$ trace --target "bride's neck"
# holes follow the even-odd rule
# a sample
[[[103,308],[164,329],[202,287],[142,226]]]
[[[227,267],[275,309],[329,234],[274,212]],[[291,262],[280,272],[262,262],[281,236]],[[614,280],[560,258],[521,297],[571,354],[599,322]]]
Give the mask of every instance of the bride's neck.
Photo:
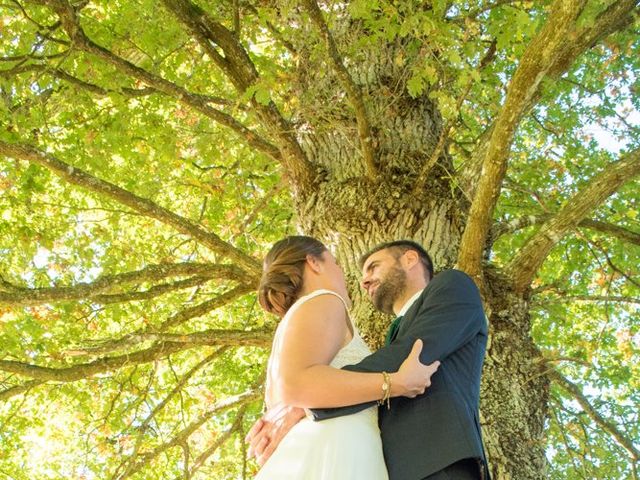
[[[327,282],[323,281],[316,280],[310,281],[305,282],[303,287],[300,292],[299,296],[301,297],[306,295],[314,291],[322,289],[335,290],[335,288]]]

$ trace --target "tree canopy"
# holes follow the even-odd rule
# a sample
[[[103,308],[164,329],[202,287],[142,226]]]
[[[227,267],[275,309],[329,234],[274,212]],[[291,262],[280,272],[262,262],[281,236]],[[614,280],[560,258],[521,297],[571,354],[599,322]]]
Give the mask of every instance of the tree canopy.
[[[260,413],[265,364],[276,319],[261,312],[254,295],[263,256],[275,240],[298,231],[313,234],[340,251],[357,302],[356,256],[384,236],[389,221],[404,225],[392,231],[430,243],[415,232],[423,228],[450,245],[434,248],[437,269],[457,266],[472,275],[485,293],[495,346],[511,328],[532,341],[531,360],[538,370],[526,381],[550,380],[539,447],[546,452],[548,479],[638,478],[640,451],[640,223],[638,202],[640,162],[640,73],[639,7],[637,0],[526,1],[512,0],[354,1],[136,0],[4,0],[0,1],[0,476],[10,479],[52,478],[249,478],[256,465],[247,462],[243,434]],[[357,320],[372,346],[378,345],[383,325],[362,313]],[[509,445],[490,442],[490,456],[519,460]],[[521,317],[501,314],[508,302],[510,312],[522,305]],[[492,412],[506,407],[488,396]],[[483,428],[500,421],[486,414]]]

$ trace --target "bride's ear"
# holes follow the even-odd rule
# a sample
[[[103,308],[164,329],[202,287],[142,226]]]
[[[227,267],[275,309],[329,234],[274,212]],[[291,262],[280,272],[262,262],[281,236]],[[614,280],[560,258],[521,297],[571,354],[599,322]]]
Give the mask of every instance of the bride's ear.
[[[308,254],[307,256],[306,254],[306,263],[307,265],[313,272],[317,274],[321,272],[322,268],[320,259],[312,255]]]

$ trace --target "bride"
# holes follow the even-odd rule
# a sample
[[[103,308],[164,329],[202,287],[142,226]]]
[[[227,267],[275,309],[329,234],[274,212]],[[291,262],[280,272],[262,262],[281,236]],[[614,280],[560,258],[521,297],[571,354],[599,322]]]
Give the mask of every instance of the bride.
[[[277,412],[285,407],[330,408],[375,401],[383,402],[392,396],[414,397],[424,392],[439,362],[426,366],[418,360],[422,346],[419,340],[397,372],[363,373],[340,370],[342,366],[356,363],[371,353],[349,317],[350,302],[343,273],[333,256],[320,241],[307,236],[292,236],[277,242],[266,256],[258,294],[261,307],[281,317],[273,342],[271,355],[268,363],[265,402],[269,411]],[[372,406],[357,413],[319,422],[304,418],[292,428],[256,476],[256,480],[388,480],[383,457],[376,407]]]

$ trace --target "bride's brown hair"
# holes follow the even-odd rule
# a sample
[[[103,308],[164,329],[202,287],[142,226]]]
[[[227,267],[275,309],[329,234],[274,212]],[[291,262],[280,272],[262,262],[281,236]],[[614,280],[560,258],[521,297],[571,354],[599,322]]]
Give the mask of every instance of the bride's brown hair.
[[[263,309],[282,318],[298,297],[302,287],[304,266],[308,254],[319,259],[327,249],[322,243],[314,238],[306,236],[289,236],[275,243],[265,258],[263,265],[263,271],[258,290],[258,299]]]

